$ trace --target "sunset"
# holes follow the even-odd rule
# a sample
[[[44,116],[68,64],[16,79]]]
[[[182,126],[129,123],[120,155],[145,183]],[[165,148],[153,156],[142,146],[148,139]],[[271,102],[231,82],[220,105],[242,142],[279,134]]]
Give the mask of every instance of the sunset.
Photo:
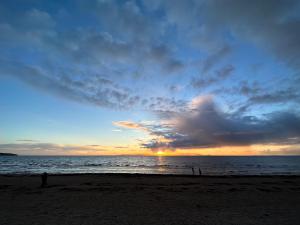
[[[290,224],[295,224],[300,218],[290,210],[292,204],[299,208],[299,197],[300,150],[300,0],[48,0],[0,0],[0,192],[0,224],[98,224],[153,224]],[[8,208],[7,204],[15,192],[25,196],[23,200],[15,200]],[[54,199],[63,199],[64,203],[59,206],[51,201],[50,192],[54,194]],[[217,196],[222,194],[223,198],[232,200],[233,204],[228,207],[229,201],[219,202]],[[43,201],[48,203],[41,207],[43,212],[33,213]],[[157,207],[152,206],[149,193],[153,194]],[[26,205],[26,199],[33,198],[33,205]],[[136,192],[142,194],[136,198],[128,195]],[[196,188],[186,185],[191,183],[201,191],[193,193]],[[120,201],[128,206],[115,207]],[[24,221],[25,215],[32,215],[31,219]],[[95,199],[96,203],[90,203],[85,199]],[[174,221],[168,217],[169,213],[174,214]],[[250,207],[262,208],[261,213]],[[64,213],[71,207],[70,216]],[[96,198],[97,193],[106,199]],[[76,190],[79,199],[74,200]],[[213,216],[217,210],[221,216]],[[240,200],[246,204],[239,207]],[[239,218],[233,219],[237,212]]]
[[[300,118],[299,113],[299,33],[297,29],[297,1],[286,3],[279,1],[273,3],[266,1],[254,3],[239,1],[206,1],[179,1],[175,4],[170,1],[66,1],[61,3],[56,1],[29,1],[25,4],[8,1],[1,1],[1,51],[0,66],[1,116],[0,120],[2,129],[0,151],[22,154],[49,155],[61,154],[68,155],[86,153],[97,155],[133,154],[144,155],[155,154],[156,151],[181,152],[176,154],[190,155],[188,149],[192,148],[195,155],[208,154],[228,155],[232,153],[222,146],[242,146],[233,154],[244,156],[251,145],[266,145],[266,148],[252,148],[251,155],[272,154],[286,154],[299,155]],[[95,145],[104,146],[95,149]]]

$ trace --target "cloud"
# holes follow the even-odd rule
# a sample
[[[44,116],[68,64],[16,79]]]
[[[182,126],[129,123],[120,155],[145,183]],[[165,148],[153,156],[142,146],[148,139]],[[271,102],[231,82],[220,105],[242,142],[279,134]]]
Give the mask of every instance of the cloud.
[[[126,109],[138,103],[140,99],[137,95],[132,95],[128,89],[119,86],[110,81],[99,76],[91,76],[91,75],[83,80],[75,80],[64,74],[59,74],[56,76],[43,69],[38,67],[25,65],[15,62],[0,61],[1,71],[1,75],[9,75],[15,77],[39,90],[56,95],[63,98],[79,102],[86,103],[111,108],[117,108]]]
[[[29,139],[19,139],[15,141],[22,142],[37,142],[37,140]]]
[[[182,90],[183,90],[184,87],[179,85],[171,85],[167,88],[169,88],[170,92],[174,93],[179,92]]]
[[[2,50],[0,56],[1,65],[0,76],[7,75],[15,77],[39,90],[70,100],[85,103],[93,104],[97,106],[110,108],[127,109],[138,105],[142,99],[140,92],[135,94],[137,87],[133,92],[130,87],[132,83],[137,83],[138,89],[148,85],[145,81],[136,79],[136,73],[144,77],[157,77],[180,72],[186,66],[176,55],[176,49],[166,43],[159,41],[163,32],[157,32],[162,24],[141,13],[140,6],[134,2],[102,1],[92,1],[88,3],[78,2],[73,5],[81,8],[82,18],[88,18],[88,24],[82,26],[76,11],[64,11],[64,20],[60,19],[61,14],[54,14],[48,11],[46,7],[37,7],[37,4],[29,4],[24,8],[16,10],[8,3],[2,6],[4,12],[0,17],[0,46]],[[72,24],[76,27],[69,27],[68,20],[73,20]],[[19,50],[13,54],[15,48]]]
[[[258,0],[251,1],[243,0],[236,0],[222,1],[218,0],[206,1],[177,1],[166,0],[162,1],[156,1],[156,4],[151,4],[150,8],[159,9],[164,9],[168,22],[175,24],[192,38],[192,43],[197,43],[202,49],[206,47],[214,52],[218,49],[221,49],[233,40],[240,40],[252,43],[260,48],[267,50],[279,60],[294,68],[299,69],[299,53],[300,46],[299,41],[300,37],[299,26],[299,2],[295,0],[262,1]],[[214,57],[208,57],[203,67],[204,71],[211,68],[212,63],[216,61]],[[224,33],[228,34],[228,38],[224,38]]]
[[[277,90],[270,92],[266,92],[258,94],[255,94],[255,93],[249,98],[249,102],[253,104],[266,104],[283,103],[292,102],[299,103],[300,101],[300,93],[296,90],[292,88],[287,88],[289,89]]]
[[[52,143],[8,143],[6,144],[0,144],[0,152],[9,152],[26,155],[27,154],[45,154],[43,155],[52,154],[56,155],[59,154],[74,154],[82,152],[89,153],[99,153],[104,152],[108,149],[104,146],[96,145],[63,145]]]
[[[258,94],[262,92],[262,89],[259,87],[258,82],[250,83],[247,81],[242,81],[237,89],[238,89],[238,91],[242,94],[246,96],[252,96]]]
[[[153,38],[154,33],[159,31],[159,29],[154,29],[160,24],[157,24],[147,16],[144,16],[139,5],[134,1],[126,1],[122,2],[116,1],[90,1],[81,3],[84,7],[80,7],[86,9],[86,14],[94,14],[101,26],[102,26],[111,33],[118,33],[122,30],[121,37],[126,38],[135,39],[135,41],[144,41]],[[138,33],[140,35],[135,35]]]
[[[215,71],[214,75],[209,77],[203,76],[200,78],[192,78],[191,83],[191,85],[195,88],[200,89],[205,88],[211,85],[222,81],[229,77],[234,71],[235,69],[235,67],[231,65],[226,65],[220,69]]]
[[[115,121],[117,122],[113,122],[113,126],[114,125],[118,127],[129,129],[144,130],[146,130],[146,127],[140,123],[136,123],[131,121]]]
[[[295,0],[287,1],[262,1],[258,0],[252,1],[242,0],[232,0],[228,1],[208,1],[204,3],[205,12],[207,17],[206,23],[211,27],[215,27],[216,30],[226,26],[235,37],[249,41],[260,47],[265,49],[274,55],[278,60],[295,69],[299,70],[300,66],[300,42],[300,25],[298,12],[300,7],[299,2]]]
[[[296,146],[289,147],[285,147],[278,150],[271,150],[269,149],[261,151],[260,153],[266,155],[300,155],[300,146],[298,145],[294,145]]]
[[[185,100],[177,99],[173,98],[175,97],[170,98],[166,97],[151,97],[147,99],[147,105],[145,108],[153,112],[158,112],[177,111],[181,111],[185,109],[187,103]]]
[[[218,63],[226,56],[231,52],[231,48],[229,46],[225,46],[215,52],[211,55],[206,58],[203,62],[202,67],[202,73],[204,73],[208,72],[211,68]]]
[[[165,45],[161,45],[159,46],[154,46],[150,51],[150,56],[157,62],[155,63],[163,62],[161,61],[166,62],[164,65],[164,69],[168,72],[170,73],[175,71],[180,71],[184,66],[183,62],[177,59],[171,57],[172,55],[172,50]]]
[[[260,85],[257,81],[251,83],[246,81],[239,82],[239,86],[236,86],[231,89],[222,89],[216,91],[218,92],[229,93],[233,95],[237,93],[242,95],[246,97],[246,99],[244,102],[240,102],[238,107],[234,107],[239,109],[237,111],[243,112],[248,111],[252,108],[257,106],[261,106],[266,107],[268,105],[283,105],[287,106],[287,105],[291,106],[292,105],[297,107],[300,102],[300,93],[298,89],[298,84],[295,82],[289,85],[283,85],[274,89],[268,87],[268,84],[264,85]]]
[[[166,128],[162,124],[158,133],[154,127],[151,132],[163,137],[168,141],[161,142],[156,139],[143,144],[144,147],[154,149],[164,148],[165,149],[192,148],[200,148],[226,146],[244,146],[256,144],[300,144],[300,139],[294,137],[300,137],[300,115],[290,112],[280,112],[268,114],[263,118],[236,115],[222,112],[214,102],[212,97],[208,96],[195,98],[191,103],[188,111],[180,113],[175,113],[165,121],[169,124]]]
[[[114,129],[111,131],[116,132],[122,132],[122,130],[120,129]]]
[[[166,115],[188,110],[186,100],[201,90],[214,85],[226,86],[237,81],[231,77],[232,73],[245,77],[238,69],[240,61],[246,61],[253,56],[246,51],[254,46],[267,52],[269,55],[293,70],[299,70],[300,62],[299,2],[295,1],[259,1],[233,0],[225,1],[180,1],[156,0],[150,1],[75,1],[73,9],[66,7],[65,3],[49,5],[30,2],[23,7],[15,6],[8,1],[2,4],[0,10],[0,76],[7,75],[16,78],[40,91],[73,101],[107,108],[120,109],[136,108]],[[246,95],[245,105],[281,103],[287,101],[299,102],[299,95],[295,88],[273,87],[269,90],[262,90],[259,85],[253,85],[248,82],[237,88],[236,92],[227,93],[226,100],[235,95]],[[263,82],[268,83],[273,78],[273,74],[266,74]],[[190,90],[178,91],[181,87],[193,87],[197,90]],[[165,93],[165,87],[171,84],[172,93]],[[230,61],[241,55],[246,59]],[[292,76],[298,77],[299,72]],[[195,76],[198,71],[200,75]]]
[[[241,81],[236,85],[229,88],[223,87],[215,89],[213,93],[220,94],[227,94],[233,96],[235,95],[244,97],[240,98],[236,102],[232,102],[230,107],[237,112],[243,113],[247,111],[251,112],[250,110],[255,107],[265,107],[266,110],[269,104],[270,105],[293,106],[297,107],[300,102],[300,94],[297,81],[295,81],[286,79],[281,82],[281,86],[279,85],[275,88],[270,88],[273,86],[266,82],[263,86],[259,81]],[[285,81],[291,82],[288,85],[284,84]]]

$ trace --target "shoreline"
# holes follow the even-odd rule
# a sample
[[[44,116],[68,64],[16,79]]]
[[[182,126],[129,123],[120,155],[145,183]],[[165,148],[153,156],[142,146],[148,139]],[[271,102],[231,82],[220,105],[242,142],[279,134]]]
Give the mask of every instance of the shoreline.
[[[262,175],[205,175],[173,174],[154,174],[132,173],[46,173],[50,176],[95,176],[100,177],[98,176],[109,177],[179,177],[196,178],[249,178],[260,178],[258,177],[265,178],[300,178],[300,174],[280,174],[268,175],[270,174]],[[0,174],[0,177],[39,177],[41,176],[43,172],[39,173],[16,173]]]

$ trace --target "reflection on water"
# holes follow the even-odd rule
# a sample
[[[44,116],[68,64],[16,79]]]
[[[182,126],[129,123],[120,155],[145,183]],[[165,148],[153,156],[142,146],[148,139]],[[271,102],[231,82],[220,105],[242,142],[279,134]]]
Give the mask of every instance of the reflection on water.
[[[167,170],[165,168],[164,166],[163,168],[164,162],[165,157],[159,155],[159,156],[156,157],[157,161],[158,161],[159,169],[158,169],[160,173],[167,173]],[[155,171],[152,172],[155,173]]]
[[[56,173],[133,173],[156,174],[191,174],[191,168],[194,166],[196,173],[200,167],[203,175],[259,175],[266,174],[273,175],[296,174],[300,175],[300,156],[262,156],[240,157],[222,157],[204,156],[186,157],[146,156],[58,156],[20,156],[16,157],[0,157],[0,174],[15,173],[39,173],[43,172]]]

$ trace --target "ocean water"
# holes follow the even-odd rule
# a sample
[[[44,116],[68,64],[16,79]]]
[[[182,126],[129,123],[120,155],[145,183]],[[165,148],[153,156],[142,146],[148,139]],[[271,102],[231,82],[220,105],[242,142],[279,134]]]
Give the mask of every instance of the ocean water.
[[[36,174],[44,172],[64,174],[79,173],[129,173],[152,174],[192,174],[192,168],[193,166],[197,175],[200,167],[203,175],[300,175],[300,156],[274,156],[222,157],[206,156],[184,157],[167,157],[163,156],[159,157],[139,156],[20,156],[14,157],[8,156],[4,156],[0,158],[0,174]]]

